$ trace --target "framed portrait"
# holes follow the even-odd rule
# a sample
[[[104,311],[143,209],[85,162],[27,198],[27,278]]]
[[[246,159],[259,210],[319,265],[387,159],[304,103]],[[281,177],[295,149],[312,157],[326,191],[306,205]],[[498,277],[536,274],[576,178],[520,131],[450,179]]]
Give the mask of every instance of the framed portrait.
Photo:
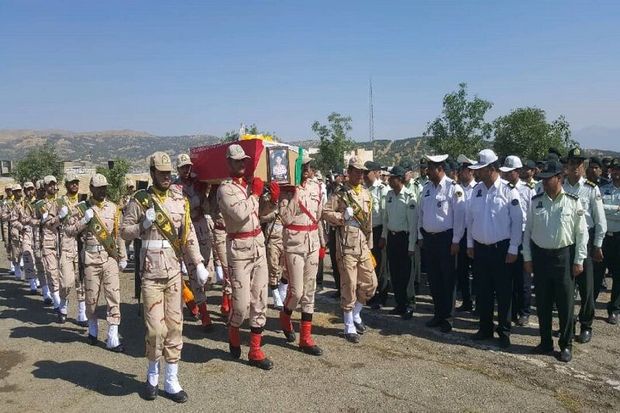
[[[286,147],[268,147],[268,170],[269,182],[273,181],[286,184],[290,183],[288,148]]]

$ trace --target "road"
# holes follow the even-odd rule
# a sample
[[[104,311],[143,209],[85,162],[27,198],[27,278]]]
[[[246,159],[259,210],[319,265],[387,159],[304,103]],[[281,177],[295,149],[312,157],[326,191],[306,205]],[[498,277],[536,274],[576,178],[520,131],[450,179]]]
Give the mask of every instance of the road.
[[[185,341],[180,366],[180,382],[191,398],[187,404],[178,406],[161,396],[149,403],[138,396],[145,378],[146,362],[144,355],[143,323],[137,312],[137,300],[133,299],[133,273],[126,272],[121,276],[122,318],[120,332],[127,349],[127,354],[116,354],[99,347],[89,346],[85,340],[85,329],[74,324],[75,306],[71,308],[68,323],[59,326],[50,307],[44,307],[40,296],[30,296],[26,282],[18,282],[8,275],[5,256],[0,255],[0,273],[0,411],[63,412],[165,411],[172,408],[176,411],[302,412],[429,411],[471,412],[484,411],[620,411],[620,328],[605,324],[604,304],[610,296],[604,292],[599,299],[593,341],[586,345],[574,344],[574,361],[566,365],[549,356],[532,356],[527,351],[538,343],[536,317],[529,327],[514,327],[510,351],[500,351],[497,342],[475,343],[468,337],[477,330],[475,320],[470,313],[460,314],[455,321],[455,330],[448,334],[425,328],[432,307],[429,295],[421,295],[413,321],[404,321],[388,314],[389,308],[379,311],[365,310],[363,314],[370,329],[358,345],[349,344],[341,337],[342,325],[337,301],[331,297],[333,290],[326,288],[317,294],[317,310],[314,329],[315,339],[325,352],[321,358],[302,354],[278,332],[277,312],[269,309],[264,350],[276,365],[271,372],[261,371],[246,364],[248,329],[243,332],[244,345],[241,362],[229,358],[224,320],[216,313],[214,332],[203,333],[198,322],[186,319],[184,326]],[[99,306],[100,339],[105,339],[105,306]],[[209,294],[213,311],[219,308],[219,286]],[[327,287],[332,286],[328,270]]]

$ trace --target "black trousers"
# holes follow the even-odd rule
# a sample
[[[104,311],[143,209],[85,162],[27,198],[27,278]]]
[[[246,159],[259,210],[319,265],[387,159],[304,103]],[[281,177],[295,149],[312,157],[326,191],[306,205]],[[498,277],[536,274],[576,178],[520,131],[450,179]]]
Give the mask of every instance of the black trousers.
[[[604,242],[604,253],[608,266],[613,277],[613,281],[610,301],[607,308],[609,314],[615,313],[616,314],[620,313],[620,232],[616,232],[607,235]]]
[[[378,283],[377,289],[374,297],[369,302],[369,304],[378,304],[385,305],[387,300],[390,286],[388,275],[381,272],[383,250],[378,247],[379,241],[381,238],[383,228],[382,224],[377,226],[373,227],[373,248],[371,251],[377,263],[376,272]]]
[[[330,228],[328,236],[328,246],[330,253],[330,258],[332,265],[331,264],[334,279],[336,288],[339,293],[340,291],[340,275],[337,263],[338,261],[336,250],[336,231],[334,228]]]
[[[575,278],[575,288],[579,289],[580,303],[580,309],[578,315],[578,319],[582,329],[591,329],[595,314],[594,297],[594,263],[591,256],[593,247],[592,242],[594,235],[594,230],[589,230],[590,240],[588,246],[588,255],[584,262],[584,272]]]
[[[537,313],[539,320],[539,330],[542,345],[549,348],[553,346],[552,333],[552,322],[554,301],[557,308],[560,325],[559,345],[561,349],[571,348],[574,331],[574,279],[572,275],[572,266],[574,259],[575,250],[574,246],[551,250],[539,248],[533,241],[531,245],[533,263]]]
[[[475,241],[474,248],[474,269],[478,287],[476,302],[480,320],[480,331],[485,334],[493,335],[493,318],[495,299],[497,299],[498,315],[498,325],[496,330],[499,335],[510,335],[511,326],[512,272],[510,265],[505,263],[507,253],[509,245],[509,240],[504,240],[491,245],[484,245]]]
[[[449,319],[452,315],[454,304],[456,280],[455,257],[450,254],[450,247],[452,243],[453,231],[449,230],[440,233],[432,234],[422,231],[427,273],[434,305],[434,317],[443,320]]]
[[[408,254],[408,248],[409,232],[396,232],[388,231],[387,246],[387,255],[391,281],[396,303],[396,309],[404,310],[408,307],[408,301],[407,288],[409,283],[411,271],[411,260]]]
[[[460,291],[463,303],[472,303],[472,290],[470,280],[470,272],[472,265],[472,261],[467,254],[467,242],[466,244],[467,235],[466,230],[464,235],[460,242],[460,247],[457,262],[457,290]]]
[[[512,318],[515,319],[522,316],[530,316],[531,300],[532,274],[524,272],[523,265],[523,255],[520,253],[517,260],[514,264],[509,266],[512,273],[513,284],[512,303]]]

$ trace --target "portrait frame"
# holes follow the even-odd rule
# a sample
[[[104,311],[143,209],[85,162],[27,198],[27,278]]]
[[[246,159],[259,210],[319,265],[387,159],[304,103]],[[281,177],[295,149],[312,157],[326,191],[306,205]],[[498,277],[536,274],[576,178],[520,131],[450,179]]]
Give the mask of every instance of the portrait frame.
[[[267,147],[268,155],[268,178],[269,182],[275,182],[283,184],[290,184],[289,159],[289,154],[288,147],[284,146]]]

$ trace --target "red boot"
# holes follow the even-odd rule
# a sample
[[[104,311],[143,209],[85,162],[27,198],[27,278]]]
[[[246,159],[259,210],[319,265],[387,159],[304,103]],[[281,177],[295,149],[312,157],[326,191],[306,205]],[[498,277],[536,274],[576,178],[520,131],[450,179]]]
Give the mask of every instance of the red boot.
[[[199,318],[199,309],[194,300],[192,300],[186,302],[186,306],[191,313],[194,318],[197,319]]]
[[[312,321],[303,321],[302,319],[300,327],[300,337],[299,346],[302,351],[307,354],[318,356],[322,355],[322,349],[315,344],[311,335]]]
[[[264,354],[261,349],[261,345],[262,333],[258,332],[250,332],[250,349],[248,357],[250,365],[260,368],[264,370],[269,370],[273,368],[273,364]]]
[[[240,342],[240,338],[239,327],[235,327],[229,326],[228,330],[229,342],[229,350],[234,359],[239,359],[241,354]]]
[[[207,309],[207,303],[205,302],[201,304],[200,305],[200,313],[202,325],[204,331],[208,331],[212,330],[213,324]]]
[[[230,313],[231,299],[230,295],[223,292],[222,297],[222,303],[220,309],[221,313],[226,316]]]
[[[294,332],[291,320],[291,315],[285,310],[279,312],[280,325],[286,338],[287,342],[291,343],[295,342],[296,338],[295,332]]]

